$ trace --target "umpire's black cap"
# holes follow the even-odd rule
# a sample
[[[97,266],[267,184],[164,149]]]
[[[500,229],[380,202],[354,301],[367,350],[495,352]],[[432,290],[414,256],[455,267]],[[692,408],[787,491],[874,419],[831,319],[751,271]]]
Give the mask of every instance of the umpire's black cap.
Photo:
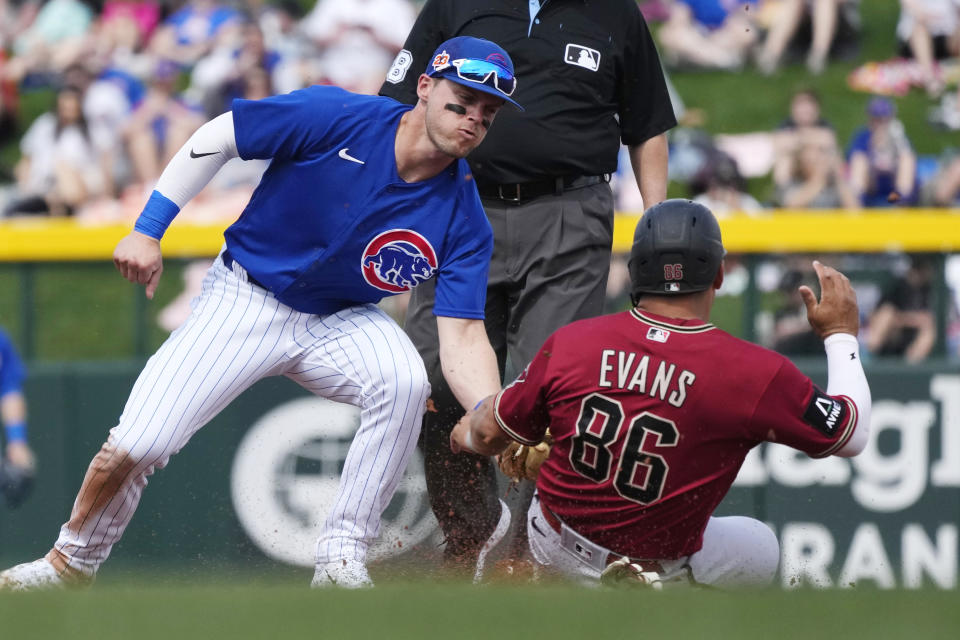
[[[635,300],[642,294],[676,295],[706,290],[711,287],[726,252],[722,244],[720,227],[715,217],[707,207],[687,199],[670,199],[653,206],[644,213],[636,228],[628,265],[632,285],[631,296]]]

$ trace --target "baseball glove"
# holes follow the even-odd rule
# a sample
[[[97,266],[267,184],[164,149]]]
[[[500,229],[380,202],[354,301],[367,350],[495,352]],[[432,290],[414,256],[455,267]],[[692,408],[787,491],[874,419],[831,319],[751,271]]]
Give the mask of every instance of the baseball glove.
[[[6,461],[0,459],[0,490],[9,508],[17,508],[27,499],[32,492],[35,475],[33,469],[13,465]]]
[[[532,447],[515,442],[511,442],[507,449],[498,456],[498,463],[501,470],[506,476],[515,482],[525,480],[536,481],[541,466],[549,455],[553,439],[548,429],[543,441],[537,445]]]
[[[639,564],[633,563],[627,558],[622,558],[608,565],[600,577],[601,584],[614,587],[637,588],[651,588],[655,590],[661,590],[663,586],[658,573],[644,570]]]

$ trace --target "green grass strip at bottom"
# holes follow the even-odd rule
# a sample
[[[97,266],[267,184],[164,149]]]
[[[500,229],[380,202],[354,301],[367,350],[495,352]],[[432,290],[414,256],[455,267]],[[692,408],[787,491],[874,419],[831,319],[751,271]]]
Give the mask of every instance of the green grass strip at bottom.
[[[123,583],[100,584],[88,591],[0,595],[0,617],[5,638],[181,638],[530,638],[771,638],[858,637],[881,638],[956,638],[960,622],[956,591],[877,591],[873,589],[723,592],[687,589],[661,592],[588,589],[562,585],[474,587],[460,584],[391,583],[367,591],[310,590],[304,585],[257,583],[146,586],[141,583]]]

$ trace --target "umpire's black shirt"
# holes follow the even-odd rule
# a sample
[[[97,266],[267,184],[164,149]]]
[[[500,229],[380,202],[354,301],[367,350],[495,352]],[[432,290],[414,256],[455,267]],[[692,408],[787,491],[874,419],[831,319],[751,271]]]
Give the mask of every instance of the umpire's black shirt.
[[[522,113],[506,104],[484,141],[468,158],[479,182],[506,184],[560,177],[612,173],[616,170],[620,139],[627,145],[637,145],[677,125],[655,46],[635,0],[546,0],[532,23],[528,0],[428,0],[379,92],[412,105],[416,100],[416,83],[437,46],[451,37],[466,35],[492,40],[504,48],[513,59],[518,85],[513,97],[526,109]]]

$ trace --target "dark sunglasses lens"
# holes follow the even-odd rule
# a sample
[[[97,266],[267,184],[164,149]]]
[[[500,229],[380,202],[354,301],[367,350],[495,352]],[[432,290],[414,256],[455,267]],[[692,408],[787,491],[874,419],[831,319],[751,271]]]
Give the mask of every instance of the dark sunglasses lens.
[[[508,96],[512,95],[516,87],[516,79],[512,77],[506,78],[498,76],[497,81],[497,88],[502,92]]]

